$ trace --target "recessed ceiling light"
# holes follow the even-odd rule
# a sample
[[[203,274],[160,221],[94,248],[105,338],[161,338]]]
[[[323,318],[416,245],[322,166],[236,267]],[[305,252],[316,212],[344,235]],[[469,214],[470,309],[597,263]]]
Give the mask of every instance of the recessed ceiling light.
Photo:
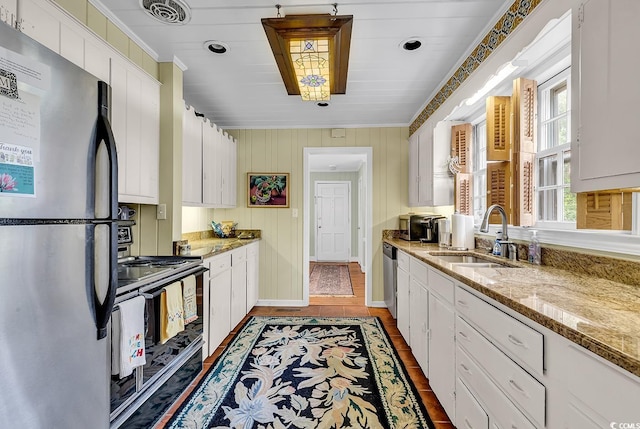
[[[319,102],[318,101],[317,106],[321,107],[325,107],[329,106],[329,103],[325,102]]]
[[[422,43],[419,37],[412,37],[402,41],[399,46],[404,50],[408,51],[412,51],[416,50],[421,47]]]
[[[227,52],[228,50],[228,45],[225,43],[220,41],[210,40],[203,43],[204,48],[214,53],[219,54],[223,54]]]

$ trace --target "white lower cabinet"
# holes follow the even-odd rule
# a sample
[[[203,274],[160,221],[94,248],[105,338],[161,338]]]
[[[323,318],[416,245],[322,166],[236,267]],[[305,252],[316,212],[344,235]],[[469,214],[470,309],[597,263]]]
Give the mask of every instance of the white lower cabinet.
[[[410,286],[409,263],[409,256],[399,250],[397,253],[398,262],[397,273],[397,322],[397,327],[406,342],[410,345],[410,317],[409,292]]]
[[[457,376],[469,389],[473,396],[487,414],[492,427],[496,427],[502,429],[534,429],[536,428],[513,404],[495,384],[490,379],[486,373],[480,367],[469,355],[465,350],[458,346],[456,352],[456,368]],[[457,427],[463,427],[458,419]]]
[[[638,404],[640,396],[640,378],[474,289],[404,252],[398,252],[398,309],[397,326],[419,362],[427,361],[429,383],[448,416],[458,429],[490,428],[495,429],[585,429],[635,427],[640,423]],[[426,347],[421,342],[425,315],[428,341]]]
[[[244,246],[231,251],[232,280],[231,293],[231,329],[234,329],[240,323],[247,313],[246,307],[247,297],[247,271],[246,248]]]
[[[247,258],[246,266],[247,272],[247,284],[246,288],[247,292],[246,307],[246,313],[250,312],[252,308],[256,305],[259,298],[259,244],[257,241],[246,246]]]
[[[458,377],[456,384],[456,395],[455,412],[458,429],[488,429],[489,425],[488,417],[484,410],[461,380]]]
[[[452,305],[436,294],[430,292],[429,299],[428,321],[429,327],[429,345],[428,349],[433,352],[429,355],[429,384],[452,422],[461,425],[456,416],[455,359],[455,316]]]
[[[635,429],[640,426],[640,412],[638,405],[640,398],[640,380],[636,377],[623,371],[590,352],[572,344],[564,345],[564,350],[567,366],[567,383],[569,410],[566,427],[573,429],[610,427],[611,422],[635,424],[626,427]],[[624,427],[616,424],[616,428]]]
[[[203,356],[207,357],[211,355],[233,329],[237,326],[256,303],[258,295],[258,243],[254,242],[225,253],[207,258],[203,261],[203,265],[209,269],[204,278],[209,283],[203,298],[205,304],[203,336],[206,344],[203,350]]]
[[[215,350],[224,340],[231,330],[231,289],[232,285],[231,258],[230,252],[219,255],[204,260],[209,262],[209,294],[208,347],[209,355],[213,354]]]
[[[412,353],[426,376],[429,376],[428,351],[428,310],[429,294],[426,285],[421,282],[412,276],[410,282],[409,304],[410,308],[410,344]]]

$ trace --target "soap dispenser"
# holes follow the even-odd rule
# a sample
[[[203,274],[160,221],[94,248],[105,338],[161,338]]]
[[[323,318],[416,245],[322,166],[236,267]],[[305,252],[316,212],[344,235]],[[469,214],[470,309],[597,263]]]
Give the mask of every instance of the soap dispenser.
[[[496,239],[493,247],[492,254],[495,256],[501,256],[501,245],[500,243],[503,237],[502,231],[498,231],[496,235]]]
[[[533,230],[532,229],[528,252],[528,261],[533,264],[537,265],[541,265],[541,251],[540,244],[539,240],[537,236],[537,231]]]

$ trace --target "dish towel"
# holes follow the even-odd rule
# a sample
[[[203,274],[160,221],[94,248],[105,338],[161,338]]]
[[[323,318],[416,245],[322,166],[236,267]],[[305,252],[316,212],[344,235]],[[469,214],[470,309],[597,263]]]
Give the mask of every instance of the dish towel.
[[[195,275],[190,275],[182,280],[183,295],[184,323],[185,325],[194,321],[198,318],[197,312],[196,291],[196,280]]]
[[[163,344],[165,343],[179,332],[184,330],[183,307],[182,291],[181,282],[175,282],[164,288],[164,291],[161,295],[160,317],[161,319],[161,330],[160,335],[161,339],[160,343]]]
[[[119,361],[120,366],[119,370],[120,378],[126,377],[132,373],[133,369],[146,363],[145,349],[144,328],[145,298],[141,296],[136,297],[119,303],[120,345]]]

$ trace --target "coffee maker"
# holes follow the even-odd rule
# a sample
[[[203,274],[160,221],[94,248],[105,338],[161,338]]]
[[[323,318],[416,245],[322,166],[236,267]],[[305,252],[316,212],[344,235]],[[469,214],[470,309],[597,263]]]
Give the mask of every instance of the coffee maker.
[[[436,243],[439,241],[438,230],[438,224],[437,220],[443,218],[443,216],[437,215],[426,215],[421,219],[420,223],[422,226],[424,231],[422,237],[420,241],[424,243]]]

